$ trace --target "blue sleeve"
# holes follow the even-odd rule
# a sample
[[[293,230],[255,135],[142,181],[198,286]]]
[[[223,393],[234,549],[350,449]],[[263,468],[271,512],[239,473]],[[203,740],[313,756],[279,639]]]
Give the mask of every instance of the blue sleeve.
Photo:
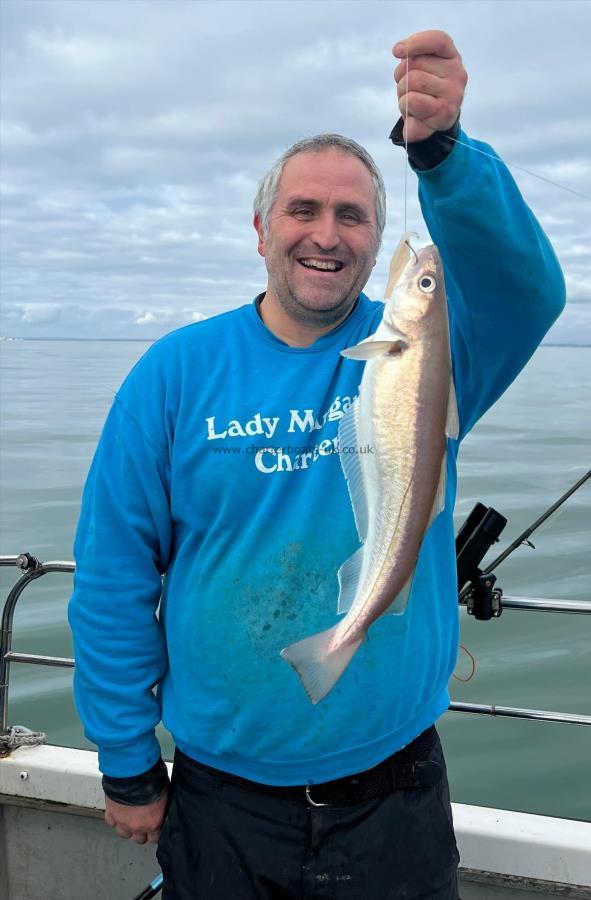
[[[162,575],[167,569],[171,547],[170,474],[166,457],[140,424],[147,404],[138,387],[136,369],[123,392],[129,409],[124,407],[120,396],[116,397],[105,424],[85,485],[74,549],[76,569],[68,613],[73,634],[76,665],[74,679],[75,702],[87,737],[99,747],[99,770],[113,778],[139,775],[153,766],[161,752],[154,730],[161,717],[159,701],[153,690],[168,669],[164,634],[156,615],[162,589]]]
[[[561,269],[547,237],[525,202],[508,170],[489,145],[470,139],[461,131],[458,139],[471,146],[456,144],[447,159],[434,169],[419,172],[419,197],[424,218],[433,241],[439,249],[444,265],[449,307],[452,355],[462,438],[506,389],[525,365],[564,307],[565,287]],[[495,160],[485,157],[479,150],[495,156]]]

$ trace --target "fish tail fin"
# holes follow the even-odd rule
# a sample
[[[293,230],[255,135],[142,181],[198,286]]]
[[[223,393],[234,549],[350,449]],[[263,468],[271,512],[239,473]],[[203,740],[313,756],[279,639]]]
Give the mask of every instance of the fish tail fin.
[[[281,656],[292,665],[299,677],[312,703],[316,704],[327,695],[339,679],[362,642],[364,637],[342,644],[331,650],[330,645],[334,641],[337,625],[293,644],[281,651]]]

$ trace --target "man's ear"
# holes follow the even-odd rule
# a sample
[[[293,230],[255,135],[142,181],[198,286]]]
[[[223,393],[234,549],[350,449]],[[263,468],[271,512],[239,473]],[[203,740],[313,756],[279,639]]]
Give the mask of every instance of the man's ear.
[[[265,255],[264,248],[265,238],[260,215],[256,213],[253,219],[253,226],[257,232],[258,238],[258,252],[263,258]]]

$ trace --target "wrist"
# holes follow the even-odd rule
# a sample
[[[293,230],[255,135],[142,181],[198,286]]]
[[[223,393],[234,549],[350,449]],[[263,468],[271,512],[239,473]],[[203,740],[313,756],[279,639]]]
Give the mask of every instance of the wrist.
[[[168,771],[165,762],[160,758],[154,766],[146,772],[136,776],[117,778],[103,775],[102,784],[105,795],[115,802],[125,805],[147,805],[157,801],[169,785]]]
[[[460,131],[459,116],[452,127],[444,131],[437,131],[422,141],[408,142],[407,147],[408,158],[413,168],[422,171],[434,168],[444,161],[451,152],[455,145],[454,139],[457,139]],[[389,138],[395,146],[405,146],[403,135],[404,120],[401,116],[391,131]]]

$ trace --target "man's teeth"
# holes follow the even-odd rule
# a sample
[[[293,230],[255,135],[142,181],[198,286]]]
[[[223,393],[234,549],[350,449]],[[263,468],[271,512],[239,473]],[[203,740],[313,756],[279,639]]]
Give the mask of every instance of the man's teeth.
[[[342,263],[334,261],[307,259],[302,259],[299,263],[309,268],[331,271],[339,271],[342,267]]]

